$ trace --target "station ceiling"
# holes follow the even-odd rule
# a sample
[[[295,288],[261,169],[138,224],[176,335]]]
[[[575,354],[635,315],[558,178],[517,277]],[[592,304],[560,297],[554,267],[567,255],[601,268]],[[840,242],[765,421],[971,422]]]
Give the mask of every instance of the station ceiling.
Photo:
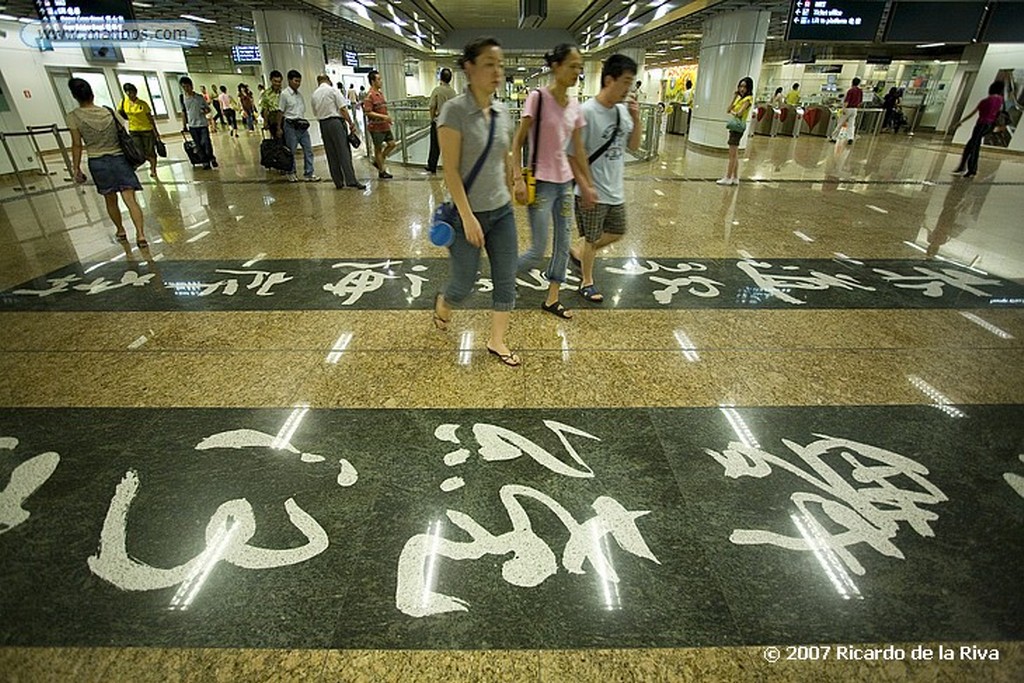
[[[150,0],[132,2],[137,20],[179,19],[183,14],[208,20],[200,23],[201,43],[194,51],[224,53],[233,45],[254,44],[253,17],[254,10],[289,10],[313,14],[322,21],[322,31],[329,53],[339,55],[344,47],[368,55],[377,47],[399,47],[413,58],[429,57],[450,31],[473,29],[508,30],[517,28],[519,0]],[[765,54],[767,60],[785,60],[796,45],[785,40],[786,18],[791,0],[548,0],[548,12],[541,28],[566,30],[589,53],[599,57],[626,46],[646,49],[648,66],[693,61],[699,56],[702,23],[714,14],[742,9],[764,9],[773,12]],[[820,53],[834,59],[862,59],[870,55],[903,58],[945,59],[959,57],[963,46],[950,46],[937,50],[920,50],[913,46],[872,44],[832,44],[815,46]],[[36,18],[33,0],[0,0],[1,12],[17,17]]]

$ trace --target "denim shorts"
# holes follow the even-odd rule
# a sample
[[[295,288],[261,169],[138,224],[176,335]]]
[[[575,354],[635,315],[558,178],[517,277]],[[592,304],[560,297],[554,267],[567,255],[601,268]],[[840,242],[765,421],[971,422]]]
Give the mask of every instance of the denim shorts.
[[[107,195],[126,190],[142,191],[142,187],[135,171],[121,154],[88,158],[88,167],[99,194]]]

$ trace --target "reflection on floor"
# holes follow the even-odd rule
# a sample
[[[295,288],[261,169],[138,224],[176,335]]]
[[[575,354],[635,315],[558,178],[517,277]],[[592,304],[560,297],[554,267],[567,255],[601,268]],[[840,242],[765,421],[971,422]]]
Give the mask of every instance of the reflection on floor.
[[[978,178],[949,180],[960,150],[926,138],[866,137],[847,147],[808,137],[751,140],[737,189],[715,186],[726,161],[670,135],[658,160],[628,166],[629,233],[599,261],[597,279],[609,302],[596,307],[567,287],[561,299],[578,314],[570,323],[541,312],[537,274],[522,277],[510,337],[525,366],[508,370],[486,354],[488,271],[446,335],[434,330],[427,307],[446,272],[445,253],[429,245],[424,223],[444,191],[440,178],[396,165],[394,180],[378,181],[366,160],[356,161],[367,191],[286,182],[256,166],[257,139],[217,136],[220,171],[194,170],[172,158],[142,193],[152,247],[144,252],[117,244],[102,205],[93,191],[39,180],[31,197],[0,194],[0,543],[0,668],[13,680],[250,679],[273,669],[281,678],[323,680],[1021,680],[1024,497],[1024,238],[1018,226],[1024,159],[984,151]],[[517,209],[522,245],[529,239],[525,211]]]

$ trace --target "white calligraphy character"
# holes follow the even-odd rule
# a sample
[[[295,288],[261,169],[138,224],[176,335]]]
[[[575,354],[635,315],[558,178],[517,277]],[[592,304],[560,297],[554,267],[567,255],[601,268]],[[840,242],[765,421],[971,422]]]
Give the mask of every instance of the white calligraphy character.
[[[804,305],[806,302],[788,294],[787,290],[801,290],[822,291],[835,287],[847,290],[859,289],[865,291],[877,291],[874,287],[862,285],[851,276],[843,273],[832,275],[812,270],[809,275],[784,275],[762,272],[773,267],[771,263],[749,260],[737,261],[737,267],[751,278],[757,286],[783,301],[797,305]],[[782,266],[784,270],[798,269],[796,266]]]
[[[401,265],[401,261],[387,261],[373,264],[353,262],[344,262],[333,264],[332,268],[356,268],[336,283],[323,285],[323,289],[339,297],[348,297],[341,305],[351,305],[357,302],[366,294],[379,290],[387,280],[399,279],[399,276],[393,273],[392,266]],[[385,269],[384,272],[377,272],[377,269]]]
[[[866,570],[847,548],[864,542],[883,555],[904,559],[903,554],[892,541],[896,536],[901,522],[906,522],[922,537],[934,536],[930,525],[939,515],[918,506],[936,504],[948,500],[944,493],[927,479],[928,469],[914,460],[871,445],[825,435],[815,434],[820,439],[804,447],[787,439],[782,442],[812,469],[808,472],[786,460],[744,443],[732,441],[724,452],[705,451],[724,467],[726,476],[763,478],[771,475],[773,465],[790,472],[832,497],[828,498],[814,493],[798,492],[789,497],[803,517],[812,523],[813,536],[820,540],[856,574],[863,575]],[[805,536],[791,537],[764,530],[748,530],[736,529],[729,538],[734,544],[771,544],[791,550],[815,550],[818,546]],[[852,468],[851,484],[823,459],[832,451]],[[918,488],[901,488],[889,480],[903,476]],[[835,534],[828,531],[828,527],[837,525],[846,530]],[[821,523],[819,509],[833,524]]]
[[[79,276],[71,274],[61,278],[49,279],[47,281],[51,286],[47,289],[38,290],[28,289],[24,289],[14,290],[13,294],[18,295],[33,295],[42,298],[50,296],[55,294],[67,292],[73,282],[81,280]]]
[[[84,291],[89,296],[102,293],[113,290],[119,289],[127,286],[140,287],[146,286],[156,275],[152,274],[141,275],[135,271],[130,270],[123,273],[120,281],[118,282],[104,278],[97,278],[91,282],[76,285],[72,288],[77,291]]]
[[[0,534],[6,533],[29,519],[30,513],[22,507],[25,501],[48,480],[58,466],[61,457],[55,452],[47,452],[36,456],[18,465],[12,472],[9,483],[0,493]],[[0,437],[0,450],[14,450],[19,443],[18,439],[11,437]]]
[[[914,268],[920,275],[903,275],[887,270],[875,268],[875,272],[882,275],[886,281],[891,283],[900,288],[921,290],[924,295],[931,298],[938,298],[944,295],[944,286],[948,285],[979,297],[991,297],[990,293],[976,287],[983,286],[1003,286],[999,280],[985,278],[951,269],[941,269],[941,273],[930,268],[914,266]]]
[[[620,580],[602,546],[603,537],[610,535],[623,551],[660,564],[645,542],[636,524],[637,519],[650,511],[629,511],[614,499],[604,496],[598,497],[591,506],[597,514],[581,524],[559,503],[541,492],[527,486],[509,484],[501,487],[499,495],[511,522],[511,530],[495,535],[482,527],[467,514],[449,509],[445,516],[470,537],[472,541],[454,541],[441,537],[440,521],[428,534],[418,534],[407,541],[399,558],[395,606],[405,614],[416,617],[454,611],[468,611],[468,601],[435,591],[435,564],[440,556],[454,560],[475,560],[487,555],[513,555],[502,564],[502,578],[514,586],[531,587],[539,585],[558,571],[558,560],[549,545],[535,533],[528,514],[518,499],[529,498],[547,507],[569,531],[569,538],[562,552],[561,565],[571,574],[584,574],[583,564],[587,561],[604,581],[617,585]]]

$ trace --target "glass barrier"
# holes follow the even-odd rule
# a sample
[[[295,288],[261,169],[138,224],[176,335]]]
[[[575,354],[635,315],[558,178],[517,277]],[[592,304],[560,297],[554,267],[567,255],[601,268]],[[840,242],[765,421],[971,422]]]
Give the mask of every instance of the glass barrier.
[[[422,101],[412,106],[403,101],[387,108],[393,121],[392,131],[396,140],[400,140],[401,144],[391,157],[393,163],[400,154],[400,164],[410,166],[425,166],[429,152],[430,138],[430,119],[429,110]],[[658,156],[662,144],[666,120],[664,110],[657,104],[640,103],[640,124],[643,131],[640,147],[636,152],[627,153],[626,163],[651,160]],[[509,106],[509,110],[512,121],[513,130],[518,128],[521,116],[521,108]],[[368,140],[369,136],[364,134],[365,144],[361,152],[368,158],[373,158],[372,143]],[[361,113],[357,116],[362,131],[365,131],[365,119]]]

